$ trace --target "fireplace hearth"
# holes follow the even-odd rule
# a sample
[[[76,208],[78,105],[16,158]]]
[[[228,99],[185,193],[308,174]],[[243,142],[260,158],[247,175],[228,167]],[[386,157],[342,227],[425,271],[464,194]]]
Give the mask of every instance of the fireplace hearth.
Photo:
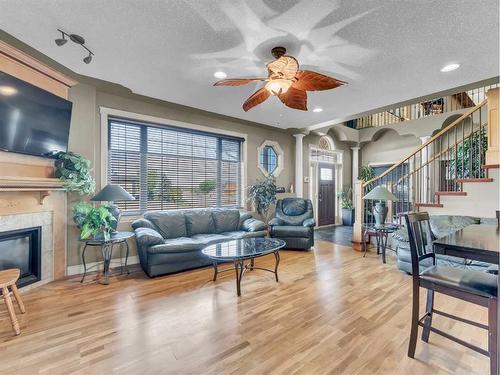
[[[21,275],[17,283],[17,287],[22,287],[36,282],[41,280],[41,227],[27,228],[0,232],[0,270],[12,268],[17,268],[21,270]]]

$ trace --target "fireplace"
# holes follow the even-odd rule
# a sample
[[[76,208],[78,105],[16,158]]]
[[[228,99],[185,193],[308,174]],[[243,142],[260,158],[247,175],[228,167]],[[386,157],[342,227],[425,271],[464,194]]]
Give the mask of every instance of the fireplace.
[[[12,268],[17,268],[21,270],[21,276],[17,283],[17,287],[22,287],[36,282],[41,280],[41,227],[33,227],[29,228],[0,232],[0,270]]]

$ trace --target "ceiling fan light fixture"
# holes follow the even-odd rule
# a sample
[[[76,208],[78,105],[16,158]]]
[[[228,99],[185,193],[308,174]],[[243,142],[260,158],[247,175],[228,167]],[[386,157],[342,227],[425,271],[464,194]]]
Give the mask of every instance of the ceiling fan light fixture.
[[[281,79],[274,79],[270,81],[265,85],[265,86],[268,91],[273,95],[277,95],[281,94],[286,93],[292,84],[293,83],[291,80]]]

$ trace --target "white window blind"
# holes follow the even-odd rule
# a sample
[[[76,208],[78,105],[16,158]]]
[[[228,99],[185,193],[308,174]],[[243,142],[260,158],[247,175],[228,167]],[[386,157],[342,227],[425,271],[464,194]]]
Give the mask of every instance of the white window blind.
[[[241,144],[243,139],[208,133],[144,123],[138,123],[128,120],[110,118],[109,123],[108,182],[120,185],[137,199],[133,201],[115,202],[125,213],[140,213],[145,211],[184,208],[224,207],[239,207],[241,203]]]

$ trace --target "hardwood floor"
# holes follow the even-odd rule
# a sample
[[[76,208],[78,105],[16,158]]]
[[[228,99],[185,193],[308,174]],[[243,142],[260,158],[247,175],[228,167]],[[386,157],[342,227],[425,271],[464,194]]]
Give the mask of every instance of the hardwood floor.
[[[275,283],[273,274],[256,270],[245,274],[242,283],[242,298],[236,298],[234,273],[220,273],[218,282],[212,283],[212,270],[208,268],[149,280],[140,270],[128,276],[113,277],[109,286],[95,284],[92,274],[82,286],[78,277],[50,284],[22,294],[28,313],[19,316],[22,334],[14,338],[4,306],[0,304],[0,371],[1,375],[14,374],[221,374],[485,374],[489,372],[489,359],[431,333],[429,344],[418,341],[415,360],[407,358],[411,296],[411,278],[397,271],[392,257],[385,266],[372,252],[366,258],[349,248],[318,241],[314,252],[283,251],[280,266],[280,283]],[[437,326],[486,347],[487,337],[482,330],[438,317],[434,318]],[[436,307],[486,322],[486,310],[441,296],[436,297]],[[272,265],[275,260],[272,256],[256,260],[257,265]]]

